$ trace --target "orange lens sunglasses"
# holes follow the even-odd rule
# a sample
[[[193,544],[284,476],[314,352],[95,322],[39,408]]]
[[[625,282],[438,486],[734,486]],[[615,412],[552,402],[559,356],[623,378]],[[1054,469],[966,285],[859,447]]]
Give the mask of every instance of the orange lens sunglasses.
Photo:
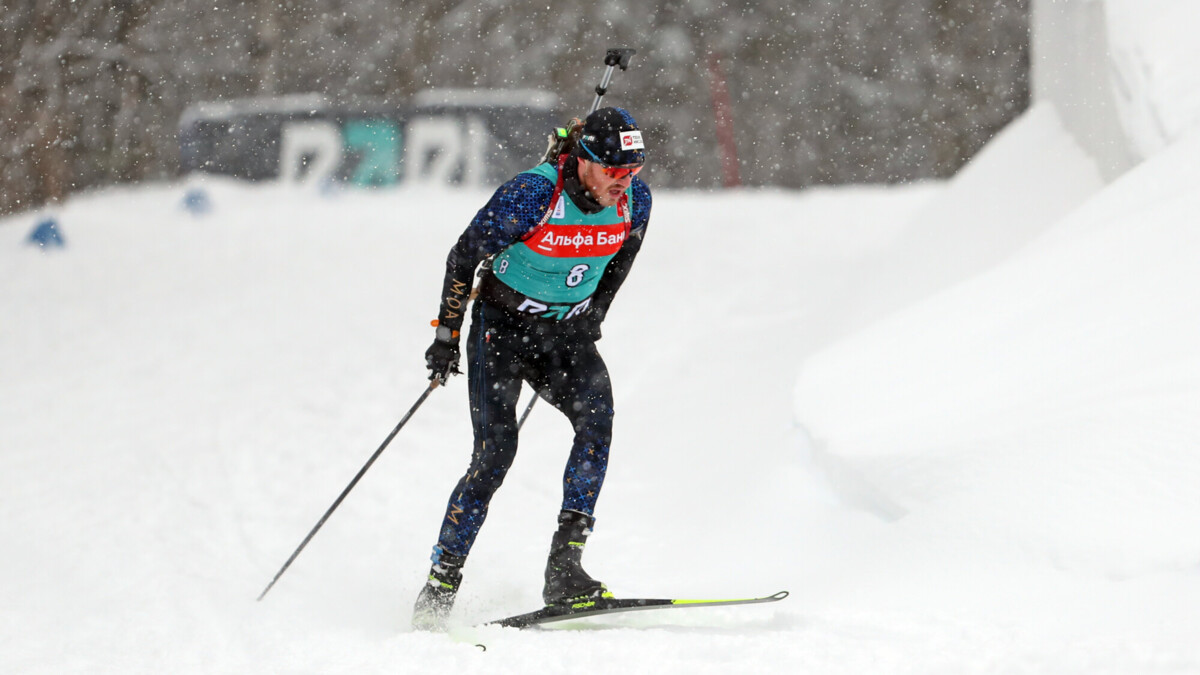
[[[601,169],[604,174],[611,178],[619,180],[636,175],[642,170],[643,166],[629,167],[612,167],[601,165]]]
[[[639,165],[635,167],[615,167],[604,165],[591,149],[585,144],[581,142],[579,144],[588,154],[592,161],[600,165],[604,174],[614,179],[619,180],[636,175],[640,172],[643,166]]]

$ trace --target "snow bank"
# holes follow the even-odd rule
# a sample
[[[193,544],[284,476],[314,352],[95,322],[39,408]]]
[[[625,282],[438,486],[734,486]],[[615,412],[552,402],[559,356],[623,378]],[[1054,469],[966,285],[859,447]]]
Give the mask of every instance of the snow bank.
[[[1200,408],[1200,271],[1200,234],[1197,229],[1200,135],[1194,134],[1114,183],[1003,264],[926,299],[807,360],[798,382],[796,413],[836,472],[853,475],[898,515],[935,522],[958,533],[1000,540],[1060,564],[1120,575],[1193,568],[1200,562],[1200,543],[1187,533],[1200,531],[1200,425],[1193,412]]]
[[[847,289],[836,294],[838,310],[831,318],[841,323],[834,336],[874,321],[934,292],[999,264],[1099,190],[1103,183],[1094,163],[1064,130],[1052,105],[1037,105],[1007,127],[908,221],[890,243],[855,261],[855,279]]]
[[[1200,73],[1195,66],[1200,60],[1200,44],[1194,39],[1200,24],[1200,6],[1188,0],[1105,0],[1111,66],[1112,88],[1122,125],[1135,152],[1142,157],[1149,157],[1200,125]]]

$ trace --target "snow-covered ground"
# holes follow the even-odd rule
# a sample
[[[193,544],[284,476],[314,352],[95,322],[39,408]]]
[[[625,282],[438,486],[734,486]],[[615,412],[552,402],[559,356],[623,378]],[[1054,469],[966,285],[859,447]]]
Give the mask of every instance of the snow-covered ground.
[[[587,566],[620,595],[735,597],[792,591],[781,604],[611,616],[542,631],[474,627],[480,622],[536,607],[571,429],[555,411],[539,407],[522,434],[522,449],[471,557],[449,635],[413,633],[406,626],[450,488],[468,461],[470,438],[463,378],[431,397],[269,595],[255,602],[266,583],[426,386],[423,363],[446,250],[487,195],[436,189],[323,193],[214,181],[110,190],[73,199],[57,212],[68,246],[43,253],[23,242],[40,213],[0,220],[0,673],[527,672],[1101,673],[1200,672],[1200,302],[1200,173],[1196,83],[1178,45],[1188,0],[1131,13],[1132,0],[1110,0],[1116,71],[1141,73],[1124,92],[1128,136],[1147,161],[1107,186],[1046,105],[1035,106],[949,183],[900,187],[715,193],[658,192],[647,243],[607,322],[601,348],[613,374],[618,415],[612,457]],[[208,193],[214,210],[195,216],[181,206],[193,187]],[[1164,122],[1145,144],[1145,120]]]
[[[524,671],[539,663],[564,668],[586,657],[618,670],[649,660],[685,668],[790,661],[807,624],[841,621],[808,597],[813,567],[830,563],[820,552],[839,518],[860,518],[837,505],[796,447],[790,401],[809,312],[850,261],[885,244],[897,231],[895,215],[928,200],[935,188],[725,196],[661,194],[644,254],[613,312],[602,343],[613,372],[621,417],[589,566],[623,595],[743,596],[790,589],[795,597],[772,609],[696,610],[685,616],[636,616],[599,625],[663,628],[538,634],[496,629],[455,640],[408,632],[407,621],[450,488],[469,457],[465,382],[436,392],[266,599],[253,601],[282,562],[426,385],[423,355],[439,293],[443,255],[486,194],[402,193],[314,195],[212,182],[213,213],[197,219],[180,208],[185,186],[120,190],[75,200],[60,213],[67,248],[43,254],[21,242],[35,221],[19,216],[0,226],[0,448],[2,561],[0,565],[0,663],[17,672],[111,671],[278,672],[451,667]],[[556,412],[540,408],[524,430],[522,451],[471,558],[456,620],[464,626],[539,606],[541,570],[557,510],[569,428]]]
[[[630,615],[536,633],[471,625],[536,606],[570,430],[556,412],[538,408],[525,430],[520,456],[475,547],[450,636],[411,633],[406,624],[446,498],[470,451],[464,382],[436,391],[263,603],[254,598],[425,386],[423,361],[445,251],[485,195],[431,191],[317,194],[208,181],[214,211],[195,217],[180,206],[189,184],[114,190],[73,200],[59,214],[68,247],[43,253],[23,242],[36,216],[14,216],[0,225],[0,534],[0,670],[11,672],[403,672],[439,668],[491,672],[559,671],[585,663],[602,672],[1164,672],[1199,670],[1200,532],[1200,291],[1196,142],[1181,143],[1104,189],[1047,112],[1034,109],[955,180],[945,185],[712,194],[660,192],[644,251],[607,324],[602,347],[615,379],[618,417],[611,467],[588,556],[590,569],[623,595],[742,596],[792,591],[779,605]],[[1026,146],[1056,148],[1035,162]]]

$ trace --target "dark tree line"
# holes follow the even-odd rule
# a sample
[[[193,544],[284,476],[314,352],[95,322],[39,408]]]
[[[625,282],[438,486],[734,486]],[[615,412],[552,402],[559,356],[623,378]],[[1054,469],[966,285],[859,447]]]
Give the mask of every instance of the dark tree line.
[[[549,3],[537,0],[3,0],[0,36],[0,213],[22,210],[97,185],[171,177],[178,171],[177,123],[184,108],[193,102],[314,91],[336,101],[363,99],[399,101],[429,87],[546,88],[556,90],[569,109],[587,109],[606,47],[629,46],[640,50],[630,71],[620,74],[608,101],[629,106],[639,118],[651,145],[653,180],[663,187],[714,187],[723,183],[713,103],[714,77],[724,78],[743,183],[791,187],[848,182],[891,182],[950,175],[1028,104],[1029,0],[631,0],[596,3]]]

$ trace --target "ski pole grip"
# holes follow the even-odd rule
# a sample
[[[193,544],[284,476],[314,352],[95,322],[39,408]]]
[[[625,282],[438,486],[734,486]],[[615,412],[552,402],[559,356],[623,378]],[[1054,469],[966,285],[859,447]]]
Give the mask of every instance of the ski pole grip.
[[[629,48],[611,48],[606,52],[605,65],[612,67],[618,66],[623,70],[627,70],[632,55],[636,54],[636,50]]]

